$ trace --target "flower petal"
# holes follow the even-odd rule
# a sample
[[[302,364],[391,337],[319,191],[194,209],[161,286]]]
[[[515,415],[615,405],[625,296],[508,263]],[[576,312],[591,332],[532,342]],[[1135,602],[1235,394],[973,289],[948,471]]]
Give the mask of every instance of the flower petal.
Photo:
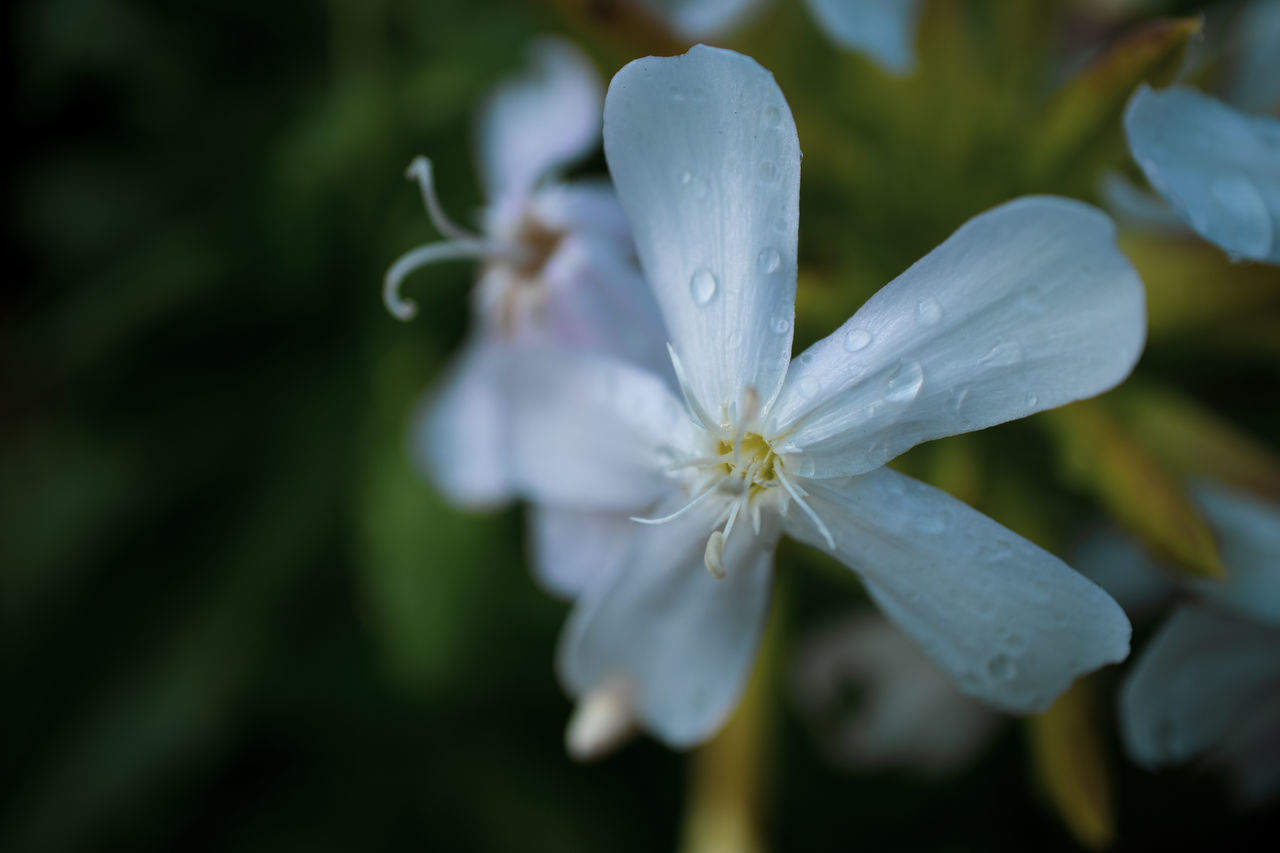
[[[656,293],[674,348],[686,370],[692,396],[713,419],[740,402],[746,388],[752,385],[765,405],[773,399],[782,381],[790,355],[795,292],[800,152],[791,113],[772,75],[752,59],[729,51],[698,45],[681,57],[640,59],[627,65],[612,79],[605,107],[605,150],[617,191],[631,223],[643,268]]]
[[[1112,528],[1094,530],[1072,549],[1072,564],[1079,572],[1104,589],[1133,619],[1150,616],[1163,607],[1175,588],[1167,575],[1136,540]]]
[[[1127,656],[1130,626],[1121,609],[1104,591],[1053,556],[943,492],[884,467],[836,486],[819,481],[803,481],[810,507],[827,523],[837,545],[831,550],[805,515],[792,509],[785,519],[785,531],[800,541],[828,552],[857,572],[882,611],[956,681],[962,691],[1000,710],[1016,713],[1041,712],[1080,675]]]
[[[1263,621],[1280,625],[1280,506],[1245,493],[1207,484],[1199,484],[1194,489],[1194,497],[1220,538],[1223,562],[1228,572],[1226,580],[1197,580],[1189,583],[1202,596],[1236,612]]]
[[[1118,172],[1110,171],[1103,174],[1099,186],[1099,192],[1105,206],[1116,218],[1121,225],[1134,225],[1155,231],[1186,234],[1186,227],[1182,220],[1162,198],[1150,191],[1138,186],[1126,176]]]
[[[660,377],[601,355],[527,347],[511,353],[503,373],[510,414],[508,430],[512,482],[519,493],[533,501],[576,509],[641,513],[677,487],[666,471],[673,458],[689,456],[696,445],[695,428],[683,406]]]
[[[553,594],[566,599],[576,598],[593,583],[609,578],[622,562],[634,536],[644,529],[643,525],[622,514],[566,509],[535,504],[529,511],[529,524],[533,573],[542,586]]]
[[[1132,759],[1151,768],[1185,762],[1218,744],[1280,680],[1280,629],[1220,613],[1204,607],[1186,606],[1177,609],[1143,650],[1121,689],[1119,702],[1121,734]]]
[[[918,0],[806,0],[811,13],[822,30],[836,43],[847,49],[866,54],[879,62],[889,71],[902,74],[911,71],[915,63],[915,37],[919,8]]]
[[[1261,112],[1275,112],[1280,106],[1280,55],[1274,47],[1280,43],[1280,4],[1272,0],[1252,0],[1240,13],[1235,23],[1233,41],[1237,49],[1236,61],[1227,95],[1229,101],[1240,109]]]
[[[494,508],[513,497],[505,458],[507,409],[502,398],[500,348],[476,335],[466,344],[435,387],[429,391],[412,422],[410,438],[410,454],[415,463],[450,501],[458,505],[475,509]]]
[[[502,82],[488,98],[478,118],[478,161],[487,199],[526,195],[541,176],[586,154],[599,140],[601,117],[601,81],[595,68],[578,47],[560,38],[541,38],[530,44],[528,70]]]
[[[570,182],[553,182],[542,186],[529,201],[529,213],[540,223],[552,230],[581,233],[613,239],[620,253],[634,256],[634,247],[629,224],[611,183],[606,180],[587,179]]]
[[[573,346],[612,355],[670,379],[675,388],[670,359],[666,348],[667,336],[653,294],[631,256],[620,251],[616,241],[596,235],[572,234],[564,238],[544,268],[545,296],[537,317],[552,344]]]
[[[562,681],[576,698],[583,698],[599,685],[625,679],[638,721],[666,744],[680,749],[710,738],[734,708],[742,692],[762,633],[770,593],[772,551],[778,537],[775,530],[756,537],[745,524],[734,528],[723,555],[729,571],[724,579],[712,579],[704,565],[704,550],[715,519],[723,507],[708,500],[666,524],[646,528],[634,540],[634,546],[611,583],[596,588],[576,605],[560,641],[558,663]],[[673,511],[679,504],[667,503],[662,510]]]
[[[647,8],[649,12],[665,22],[675,35],[690,40],[710,37],[722,34],[743,22],[763,5],[763,0],[634,0],[637,4]]]
[[[1195,231],[1233,256],[1280,264],[1280,156],[1280,119],[1250,115],[1188,87],[1176,85],[1158,92],[1143,84],[1130,99],[1123,118],[1130,151],[1152,185]]]
[[[919,442],[986,427],[1095,395],[1125,379],[1139,356],[1145,335],[1144,291],[1136,272],[1115,245],[1113,223],[1102,211],[1076,201],[1053,197],[1026,197],[999,206],[968,221],[946,241],[873,296],[842,327],[795,359],[768,426],[781,452],[804,452],[800,473],[816,477],[844,476],[872,470]]]

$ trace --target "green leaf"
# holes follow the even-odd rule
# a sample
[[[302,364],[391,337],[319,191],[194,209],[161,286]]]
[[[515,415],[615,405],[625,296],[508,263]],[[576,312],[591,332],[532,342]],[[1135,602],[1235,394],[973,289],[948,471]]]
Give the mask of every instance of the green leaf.
[[[1049,412],[1043,421],[1056,441],[1067,479],[1099,501],[1112,517],[1147,544],[1149,548],[1189,574],[1202,577],[1220,577],[1224,572],[1213,532],[1187,495],[1181,478],[1141,440],[1131,424],[1119,416],[1107,399],[1094,399]]]
[[[1092,680],[1077,681],[1048,711],[1029,719],[1028,725],[1036,777],[1060,818],[1081,844],[1095,850],[1109,847],[1115,839],[1115,810],[1113,798],[1113,784],[1098,721]]]
[[[1051,176],[1069,172],[1075,174],[1094,174],[1109,160],[1114,160],[1122,145],[1120,119],[1124,106],[1134,89],[1144,81],[1159,87],[1171,82],[1181,63],[1188,40],[1202,28],[1199,17],[1155,20],[1138,27],[1121,37],[1060,90],[1047,104],[1043,114],[1035,124],[1039,131],[1032,160],[1032,173],[1038,176]]]

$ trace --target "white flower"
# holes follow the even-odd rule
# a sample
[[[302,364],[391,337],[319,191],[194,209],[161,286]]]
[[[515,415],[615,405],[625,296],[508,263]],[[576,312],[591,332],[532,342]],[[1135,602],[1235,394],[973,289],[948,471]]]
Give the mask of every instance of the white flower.
[[[1196,581],[1189,583],[1202,601],[1180,605],[1141,652],[1131,669],[1119,695],[1121,731],[1126,749],[1135,761],[1149,768],[1180,764],[1202,755],[1227,768],[1243,801],[1257,802],[1280,791],[1280,506],[1238,492],[1202,485],[1193,490],[1196,500],[1219,535],[1228,576],[1225,581]]]
[[[791,363],[796,267],[800,150],[790,111],[771,75],[747,56],[698,45],[682,57],[638,59],[617,73],[605,103],[605,147],[612,174],[668,329],[684,402],[659,379],[618,362],[552,353],[523,357],[513,375],[513,479],[538,504],[611,512],[651,512],[646,525],[635,525],[616,568],[579,598],[562,638],[558,669],[569,690],[590,708],[601,691],[667,744],[686,747],[713,734],[737,701],[757,647],[768,604],[774,546],[782,532],[828,552],[857,572],[879,607],[970,695],[1006,711],[1041,711],[1080,674],[1126,656],[1129,622],[1107,594],[1054,557],[942,492],[881,466],[916,443],[1001,422],[1102,392],[1127,376],[1142,348],[1145,326],[1142,284],[1115,245],[1111,220],[1090,206],[1060,198],[1024,198],[980,215],[876,295],[844,325]]]
[[[473,300],[475,329],[440,385],[429,394],[412,436],[415,456],[445,494],[460,505],[489,506],[510,498],[505,455],[506,402],[499,390],[503,345],[551,344],[611,353],[652,367],[665,361],[660,317],[634,260],[634,249],[627,223],[610,186],[601,180],[560,183],[545,180],[550,173],[589,152],[600,140],[602,84],[587,58],[569,42],[547,38],[532,45],[530,70],[499,85],[482,110],[478,127],[480,177],[488,198],[481,235],[473,233],[449,220],[435,196],[431,162],[420,157],[409,166],[409,176],[419,182],[427,212],[445,240],[420,247],[401,257],[386,273],[383,296],[389,310],[403,320],[415,315],[416,305],[399,294],[405,276],[422,266],[444,260],[477,258],[483,264]]]
[[[815,23],[833,42],[850,51],[865,54],[878,62],[888,71],[899,74],[910,72],[915,64],[915,33],[920,10],[920,0],[805,0]],[[676,35],[691,40],[707,39],[721,35],[746,20],[765,5],[762,0],[632,0],[666,22]]]
[[[954,772],[972,760],[998,729],[1002,718],[978,702],[958,692],[952,681],[897,629],[876,614],[861,612],[810,636],[802,645],[792,672],[792,695],[818,740],[824,755],[838,765],[853,768],[902,767],[933,775]]]
[[[1280,264],[1280,118],[1243,113],[1224,102],[1179,84],[1157,92],[1144,84],[1132,95],[1123,118],[1130,152],[1150,182],[1181,220],[1206,239],[1235,257]],[[1140,210],[1158,216],[1148,202]],[[1123,204],[1133,191],[1115,198]]]

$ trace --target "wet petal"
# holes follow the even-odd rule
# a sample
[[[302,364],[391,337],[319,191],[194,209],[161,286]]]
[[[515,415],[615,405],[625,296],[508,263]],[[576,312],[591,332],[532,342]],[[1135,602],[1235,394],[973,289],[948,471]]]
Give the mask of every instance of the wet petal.
[[[1125,175],[1112,171],[1104,174],[1100,183],[1099,192],[1107,209],[1115,216],[1121,225],[1134,225],[1158,231],[1186,233],[1185,224],[1163,199],[1151,192],[1137,186]]]
[[[707,38],[725,33],[741,23],[763,5],[763,0],[632,0],[666,23],[675,35],[690,40]]]
[[[980,214],[879,292],[834,333],[796,358],[771,417],[770,434],[781,436],[781,452],[803,452],[799,473],[817,477],[843,476],[872,470],[919,442],[986,427],[1101,393],[1125,379],[1140,355],[1145,335],[1144,289],[1135,271],[1115,245],[1113,223],[1102,211],[1076,201],[1053,197],[1024,197]]]
[[[881,63],[887,70],[897,73],[908,73],[915,65],[915,36],[920,4],[915,0],[806,0],[814,19],[829,38],[847,49],[866,54]]]
[[[804,481],[808,501],[834,534],[837,546],[830,550],[804,514],[792,510],[784,520],[787,534],[828,552],[858,573],[882,611],[956,681],[962,691],[1000,710],[1017,713],[1042,711],[1079,676],[1127,656],[1130,628],[1122,610],[1105,592],[1052,555],[942,492],[884,467],[836,486],[819,481]]]
[[[562,680],[574,697],[583,698],[599,685],[625,681],[635,704],[634,712],[640,724],[669,746],[683,748],[707,739],[720,727],[739,700],[761,638],[769,597],[775,532],[756,537],[745,524],[734,528],[723,555],[729,571],[724,579],[712,579],[704,565],[704,549],[716,517],[723,507],[706,501],[671,522],[642,530],[614,580],[579,601],[563,633],[557,660]],[[674,511],[687,497],[681,496],[658,511]]]
[[[698,45],[681,57],[640,59],[624,67],[611,83],[605,109],[605,148],[615,185],[631,223],[644,270],[656,293],[675,350],[684,365],[693,397],[713,419],[738,402],[749,385],[767,405],[780,386],[790,354],[794,310],[800,153],[792,116],[773,76],[752,59],[732,52]]]
[[[640,513],[677,487],[666,471],[673,459],[690,455],[695,446],[694,428],[684,408],[661,378],[616,360],[588,353],[549,350],[530,347],[513,353],[503,371],[509,414],[510,470],[514,487],[532,501],[569,508]]]
[[[563,39],[545,38],[533,42],[529,49],[529,69],[502,82],[485,103],[478,121],[478,163],[488,199],[526,195],[541,176],[586,154],[599,140],[601,118],[602,86],[597,70],[579,49]]]
[[[1280,629],[1195,606],[1180,607],[1143,649],[1120,692],[1120,725],[1124,742],[1131,757],[1143,766],[1154,767],[1183,763],[1217,745],[1280,681]]]
[[[1223,580],[1197,580],[1189,584],[1203,596],[1237,612],[1259,620],[1280,625],[1280,506],[1246,493],[1204,483],[1195,486],[1194,497],[1219,537],[1227,577]]]
[[[1101,587],[1120,604],[1131,618],[1153,615],[1157,609],[1162,607],[1175,588],[1171,580],[1136,540],[1114,529],[1108,528],[1094,531],[1072,549],[1072,565],[1082,574]]]
[[[568,599],[576,598],[594,582],[611,577],[626,555],[633,538],[644,526],[621,514],[535,505],[528,511],[533,573],[545,589],[556,595]]]
[[[1157,92],[1144,85],[1137,90],[1126,107],[1124,122],[1130,151],[1150,182],[1193,229],[1203,237],[1234,256],[1280,264],[1280,119],[1248,114],[1181,84]]]
[[[474,338],[467,343],[436,386],[429,392],[411,426],[410,452],[416,463],[448,499],[458,505],[476,509],[493,508],[513,497],[505,457],[507,411],[502,398],[501,356],[497,347],[479,338]]]

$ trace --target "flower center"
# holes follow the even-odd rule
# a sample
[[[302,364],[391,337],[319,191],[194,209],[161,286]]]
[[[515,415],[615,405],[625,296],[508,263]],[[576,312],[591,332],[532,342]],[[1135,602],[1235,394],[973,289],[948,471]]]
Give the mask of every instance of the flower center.
[[[746,489],[754,491],[777,486],[777,468],[782,464],[781,460],[774,452],[770,443],[760,433],[748,432],[738,441],[719,439],[716,448],[716,458],[725,460],[713,469],[724,477],[719,487],[736,491]]]

